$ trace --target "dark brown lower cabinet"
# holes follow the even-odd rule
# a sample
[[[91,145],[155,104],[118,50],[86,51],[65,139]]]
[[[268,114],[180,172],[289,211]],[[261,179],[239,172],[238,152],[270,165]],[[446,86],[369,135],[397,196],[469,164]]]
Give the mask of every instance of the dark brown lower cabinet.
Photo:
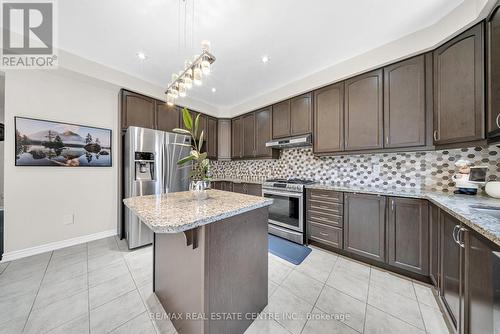
[[[429,269],[428,218],[428,206],[427,201],[418,199],[393,197],[389,197],[388,224],[387,223],[388,230],[387,236],[388,248],[388,263],[393,266],[423,275],[428,275]]]
[[[246,193],[245,184],[243,183],[233,183],[232,187],[232,191],[238,193],[244,194]]]
[[[262,196],[262,186],[259,184],[246,183],[245,185],[246,187],[246,194],[256,196]]]
[[[435,287],[439,289],[440,287],[440,225],[440,209],[436,206],[432,204],[429,204],[429,275]]]
[[[456,235],[461,223],[447,213],[441,212],[441,271],[442,275],[441,290],[441,298],[449,314],[452,323],[456,330],[460,331],[460,312],[463,307],[462,303],[463,297],[463,278],[462,271],[464,270],[463,261],[465,255],[463,249],[456,241]]]
[[[384,262],[386,258],[385,249],[385,223],[386,217],[385,213],[386,207],[386,197],[377,195],[346,193],[344,199],[344,249],[352,253],[360,255],[377,261]]]

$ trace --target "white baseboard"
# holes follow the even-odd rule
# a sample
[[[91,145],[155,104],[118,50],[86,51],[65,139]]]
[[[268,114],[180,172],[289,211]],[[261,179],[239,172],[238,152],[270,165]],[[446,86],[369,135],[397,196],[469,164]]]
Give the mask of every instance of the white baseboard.
[[[114,229],[83,236],[60,241],[50,243],[43,245],[37,246],[15,251],[9,252],[4,253],[1,262],[7,262],[30,256],[39,254],[55,250],[88,242],[112,236],[117,235],[116,229]]]

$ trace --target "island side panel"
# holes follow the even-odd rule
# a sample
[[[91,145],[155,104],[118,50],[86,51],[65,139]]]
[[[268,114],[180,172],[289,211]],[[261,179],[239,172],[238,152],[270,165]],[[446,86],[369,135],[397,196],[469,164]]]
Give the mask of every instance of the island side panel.
[[[187,246],[184,233],[167,234],[155,233],[154,246],[154,291],[167,314],[181,314],[182,319],[171,319],[178,333],[195,333],[200,334],[207,333],[204,327],[208,327],[208,323],[203,321],[186,319],[188,315],[202,314],[206,312],[205,307],[206,298],[205,279],[205,263],[206,259],[205,228],[201,227],[197,229],[198,237],[198,245],[194,250],[192,245]]]
[[[209,333],[226,334],[244,333],[253,320],[244,318],[248,315],[256,314],[264,309],[268,302],[268,207],[250,211],[209,225],[206,230],[207,250],[207,279],[206,284],[208,288],[208,308],[211,315],[239,313],[243,316],[243,320],[210,320]]]

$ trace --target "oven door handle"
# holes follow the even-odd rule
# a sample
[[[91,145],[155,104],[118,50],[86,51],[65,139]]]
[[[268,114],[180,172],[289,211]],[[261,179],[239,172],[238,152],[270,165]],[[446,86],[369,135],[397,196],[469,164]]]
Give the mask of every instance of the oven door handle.
[[[262,192],[263,195],[267,194],[271,195],[275,195],[287,197],[302,198],[304,194],[300,193],[286,192],[281,192],[264,189]]]

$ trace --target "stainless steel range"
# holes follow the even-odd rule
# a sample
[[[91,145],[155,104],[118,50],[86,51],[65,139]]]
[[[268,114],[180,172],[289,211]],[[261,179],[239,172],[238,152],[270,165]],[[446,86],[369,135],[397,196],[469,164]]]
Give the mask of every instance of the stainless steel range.
[[[269,208],[269,233],[279,236],[300,244],[306,243],[305,218],[305,185],[315,182],[311,180],[299,179],[270,179],[263,183],[262,192],[264,197],[272,198],[274,202]]]

